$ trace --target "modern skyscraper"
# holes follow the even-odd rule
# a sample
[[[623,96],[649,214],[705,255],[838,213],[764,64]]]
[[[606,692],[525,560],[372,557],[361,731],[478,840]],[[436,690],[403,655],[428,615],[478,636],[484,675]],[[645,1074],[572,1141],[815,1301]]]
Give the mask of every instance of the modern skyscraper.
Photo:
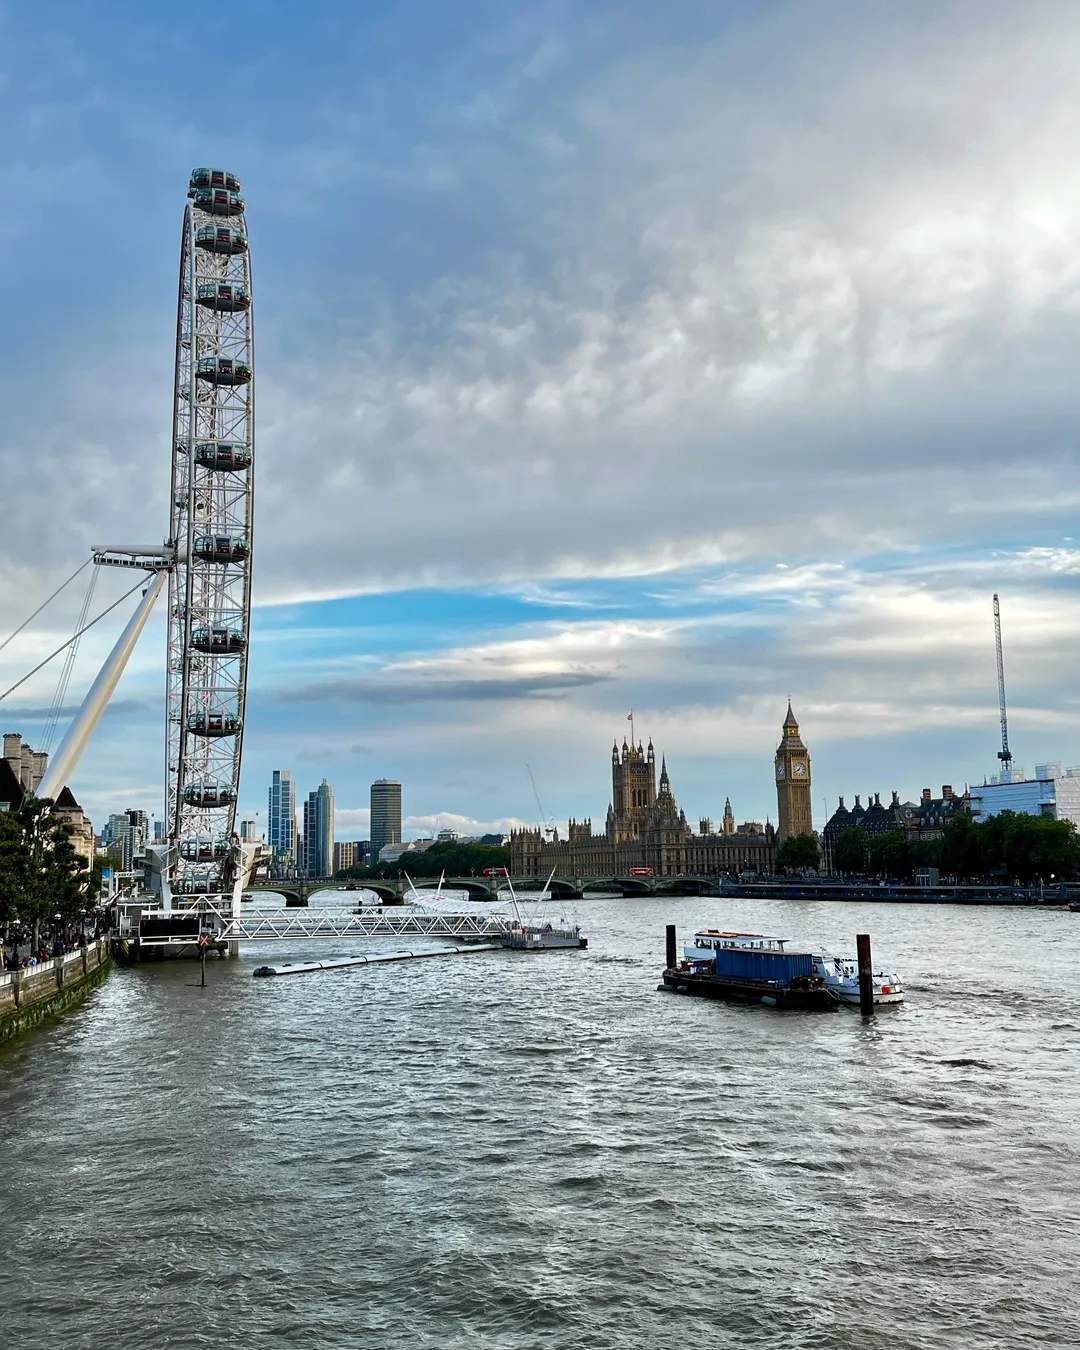
[[[273,850],[271,869],[272,875],[280,877],[292,875],[296,864],[296,819],[295,784],[289,771],[274,771],[269,796],[267,841]]]
[[[370,798],[371,862],[378,862],[381,848],[401,842],[402,814],[401,805],[401,783],[395,780],[379,779],[371,785]]]
[[[328,782],[325,778],[319,788],[310,793],[304,805],[304,836],[305,872],[310,877],[325,877],[332,874],[334,849],[334,797]]]
[[[778,839],[781,843],[792,837],[813,832],[811,789],[810,755],[799,734],[799,728],[789,701],[781,742],[775,755],[775,773],[779,816]]]

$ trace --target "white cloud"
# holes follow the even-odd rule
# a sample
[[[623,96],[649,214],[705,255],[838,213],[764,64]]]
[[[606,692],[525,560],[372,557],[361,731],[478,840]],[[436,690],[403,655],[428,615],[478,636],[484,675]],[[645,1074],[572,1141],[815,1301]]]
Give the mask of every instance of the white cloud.
[[[254,578],[261,607],[251,670],[264,718],[248,764],[328,762],[342,786],[405,763],[427,816],[445,803],[479,819],[532,812],[523,763],[537,759],[546,796],[597,802],[595,749],[633,706],[705,793],[709,762],[766,762],[789,687],[822,755],[875,757],[881,738],[939,738],[942,758],[994,740],[987,594],[1003,591],[1017,735],[1073,738],[1077,553],[1063,544],[1077,510],[1075,349],[1080,306],[1080,189],[1073,168],[1080,99],[1072,69],[1080,12],[1063,2],[779,5],[736,28],[646,44],[629,23],[584,62],[560,35],[507,43],[482,80],[407,81],[410,115],[391,154],[371,142],[395,121],[362,83],[323,88],[293,141],[270,147],[245,130],[258,295],[260,409]],[[137,259],[124,238],[92,236],[95,265],[63,274],[82,302],[67,324],[14,325],[0,374],[8,417],[0,444],[0,634],[105,536],[165,534],[173,230],[157,203],[147,207]],[[565,620],[499,634],[446,627],[437,652],[339,651],[349,631],[275,622],[269,604],[424,585],[564,596]],[[37,241],[54,217],[48,174],[12,179],[40,224],[0,261],[0,282],[66,265],[67,253]],[[569,582],[652,575],[662,614],[639,599],[618,619],[594,620]],[[160,748],[111,742],[103,726],[95,799],[112,801],[111,775],[142,791]],[[149,201],[158,193],[142,144],[128,162],[67,154],[62,184],[140,181]],[[93,192],[65,191],[65,238],[82,239],[101,213]],[[0,657],[0,676],[22,670],[78,608],[72,597],[48,631]],[[175,125],[151,100],[141,120],[185,157],[199,128]],[[159,697],[160,631],[142,646],[131,688]],[[298,169],[310,170],[311,193],[277,200]],[[739,812],[765,814],[772,785],[765,783]],[[301,684],[319,700],[268,704]],[[45,676],[25,691],[38,704],[52,688]],[[106,645],[95,633],[80,673]]]

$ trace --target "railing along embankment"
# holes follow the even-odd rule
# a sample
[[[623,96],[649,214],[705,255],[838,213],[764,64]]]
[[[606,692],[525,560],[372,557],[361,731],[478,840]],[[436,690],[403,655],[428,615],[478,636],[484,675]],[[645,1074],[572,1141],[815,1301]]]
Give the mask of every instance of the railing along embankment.
[[[104,979],[111,965],[109,941],[102,938],[83,947],[45,961],[10,972],[0,972],[0,1040],[10,1037],[52,1015],[81,1001],[89,990]]]

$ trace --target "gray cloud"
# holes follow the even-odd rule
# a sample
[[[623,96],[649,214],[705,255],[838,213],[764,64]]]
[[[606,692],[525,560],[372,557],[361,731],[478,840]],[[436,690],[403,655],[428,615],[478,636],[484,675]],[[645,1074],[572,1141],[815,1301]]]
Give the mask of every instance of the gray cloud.
[[[264,599],[379,588],[649,571],[730,559],[879,550],[971,535],[956,508],[977,495],[980,535],[1009,528],[1020,482],[1034,528],[1063,517],[1052,487],[1075,469],[1077,398],[1071,369],[1080,291],[1080,205],[1070,187],[1078,93],[1061,55],[1080,37],[1080,15],[1063,3],[831,4],[777,6],[757,24],[638,46],[634,23],[589,67],[568,66],[555,41],[533,75],[488,71],[489,85],[416,107],[400,180],[340,141],[287,145],[284,153],[323,167],[334,190],[312,202],[327,226],[313,255],[256,180],[249,194],[260,235],[260,417],[257,594]],[[27,594],[43,583],[26,556],[78,556],[93,519],[140,520],[164,532],[170,290],[162,289],[154,314],[126,312],[122,295],[98,296],[93,323],[108,356],[60,352],[51,417],[8,432],[0,466],[14,498],[49,509],[22,511],[0,546],[0,575]],[[353,236],[336,221],[364,220],[373,191],[414,226],[370,238],[358,272]],[[365,95],[334,88],[322,96],[327,122],[353,131]],[[110,369],[125,368],[125,425],[118,431]],[[488,230],[466,244],[455,223],[466,209],[471,229]]]
[[[790,0],[728,30],[706,5],[693,31],[632,2],[563,42],[516,16],[485,50],[503,55],[427,80],[412,66],[393,85],[321,81],[311,112],[286,105],[265,144],[249,129],[235,141],[251,209],[258,297],[259,405],[255,587],[260,602],[425,585],[542,588],[547,580],[706,569],[715,574],[694,613],[661,624],[557,624],[504,641],[447,630],[446,644],[475,646],[440,664],[382,656],[383,671],[308,687],[248,742],[249,773],[356,738],[360,771],[411,774],[414,785],[449,781],[465,759],[507,812],[532,817],[525,755],[566,812],[604,807],[603,744],[633,706],[676,760],[688,810],[716,810],[722,772],[742,813],[766,814],[778,703],[792,687],[815,749],[816,783],[888,757],[901,773],[926,760],[993,767],[994,685],[987,659],[986,595],[1007,580],[1017,735],[1051,745],[1073,719],[1075,567],[1058,549],[1078,512],[1075,355],[1080,307],[1080,201],[1074,178],[1079,12],[1066,2]],[[124,116],[154,133],[155,156],[110,135],[85,156],[63,148],[62,165],[8,180],[17,238],[0,263],[17,312],[0,368],[6,418],[1,442],[0,633],[84,557],[92,536],[165,534],[175,232],[189,158],[203,128],[125,92]],[[140,182],[142,248],[96,232],[98,183]],[[103,759],[87,768],[88,789],[110,803],[110,771],[146,788],[148,751],[102,732]],[[735,588],[755,614],[741,622],[711,614]],[[213,123],[252,127],[224,90]],[[160,640],[158,645],[131,679],[160,682]],[[25,163],[44,163],[37,142],[15,146]],[[14,62],[7,97],[28,99]],[[281,193],[304,172],[310,194]],[[37,294],[54,276],[63,302]],[[1017,561],[1043,549],[1045,566]]]
[[[589,671],[566,671],[540,675],[520,675],[501,678],[411,679],[395,676],[336,680],[306,686],[282,698],[289,702],[333,701],[346,703],[389,704],[481,702],[557,697],[608,680],[611,676]]]

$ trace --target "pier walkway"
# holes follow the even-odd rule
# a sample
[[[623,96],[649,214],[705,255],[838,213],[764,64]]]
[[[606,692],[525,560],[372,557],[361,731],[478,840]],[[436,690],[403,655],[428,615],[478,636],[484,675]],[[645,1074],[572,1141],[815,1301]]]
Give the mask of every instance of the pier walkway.
[[[215,946],[258,942],[392,938],[452,939],[474,941],[496,940],[511,929],[514,920],[508,914],[482,911],[470,913],[430,912],[401,907],[347,911],[340,909],[289,908],[277,910],[247,910],[235,915],[227,898],[210,896],[202,899],[199,905],[166,914],[158,909],[122,913],[117,936],[124,942],[137,939],[141,948],[174,948],[194,945],[204,933]]]
[[[511,926],[511,917],[501,914],[470,913],[466,914],[409,912],[388,913],[377,909],[343,914],[341,910],[289,909],[279,911],[245,912],[235,917],[228,915],[217,935],[220,941],[277,941],[288,940],[401,937],[490,939],[503,935]]]

